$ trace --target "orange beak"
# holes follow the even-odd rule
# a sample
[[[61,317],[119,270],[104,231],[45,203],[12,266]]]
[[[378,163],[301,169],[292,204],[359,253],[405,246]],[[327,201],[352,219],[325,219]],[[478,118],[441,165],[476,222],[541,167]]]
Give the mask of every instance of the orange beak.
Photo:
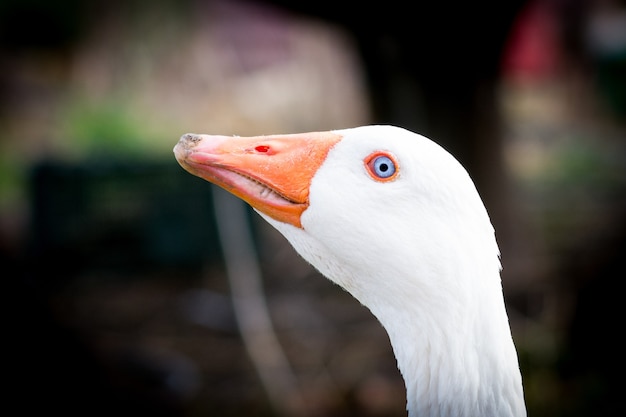
[[[331,132],[313,132],[300,134],[247,137],[236,137],[188,134],[183,135],[174,149],[175,156],[182,167],[192,174],[220,186],[248,203],[254,208],[276,220],[302,228],[301,215],[309,206],[309,188],[313,177],[326,158],[329,151],[342,137],[338,134]]]

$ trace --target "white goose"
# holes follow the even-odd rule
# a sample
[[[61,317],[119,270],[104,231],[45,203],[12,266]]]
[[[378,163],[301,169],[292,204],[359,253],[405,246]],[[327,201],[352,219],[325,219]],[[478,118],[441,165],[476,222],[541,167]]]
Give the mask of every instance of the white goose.
[[[373,313],[387,330],[407,391],[408,416],[526,416],[522,381],[501,289],[499,252],[488,214],[469,175],[449,153],[427,138],[400,128],[389,126],[366,126],[350,129],[299,134],[250,137],[234,137],[185,134],[174,149],[178,162],[189,172],[221,186],[246,201],[287,238],[300,255],[327,277],[347,290]]]

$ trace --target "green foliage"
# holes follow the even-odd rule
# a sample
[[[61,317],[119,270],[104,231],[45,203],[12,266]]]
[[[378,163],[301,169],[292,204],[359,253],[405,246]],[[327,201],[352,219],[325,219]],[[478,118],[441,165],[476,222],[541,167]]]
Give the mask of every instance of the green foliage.
[[[69,107],[64,124],[65,140],[69,142],[72,150],[81,153],[93,153],[104,152],[108,154],[123,154],[141,152],[141,143],[147,141],[139,124],[132,116],[132,110],[123,103],[110,101],[97,103],[77,103]]]

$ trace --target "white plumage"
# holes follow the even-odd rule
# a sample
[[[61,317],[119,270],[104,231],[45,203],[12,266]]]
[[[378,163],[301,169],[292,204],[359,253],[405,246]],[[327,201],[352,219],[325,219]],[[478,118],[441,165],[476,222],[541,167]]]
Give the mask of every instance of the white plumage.
[[[184,135],[174,151],[184,169],[222,186],[250,203],[262,216],[285,236],[301,256],[327,277],[347,290],[373,313],[386,329],[406,385],[409,416],[526,416],[521,377],[502,294],[499,253],[493,229],[486,210],[469,175],[449,153],[427,138],[397,127],[387,126],[367,126],[330,132],[238,138],[202,135]],[[263,201],[270,193],[273,200],[280,196],[280,203]],[[312,156],[310,149],[319,150]]]

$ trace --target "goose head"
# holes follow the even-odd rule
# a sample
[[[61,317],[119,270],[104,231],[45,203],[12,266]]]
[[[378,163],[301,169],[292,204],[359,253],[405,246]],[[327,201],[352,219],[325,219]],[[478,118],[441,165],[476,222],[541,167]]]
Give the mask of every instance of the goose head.
[[[520,371],[505,308],[501,284],[499,251],[489,216],[469,175],[454,157],[428,138],[398,127],[388,126],[365,126],[327,132],[249,137],[234,137],[188,134],[182,137],[174,150],[178,162],[189,172],[221,186],[246,201],[287,239],[301,256],[328,278],[349,292],[372,312],[386,329],[407,388],[407,406],[410,416],[524,416],[525,412]]]

